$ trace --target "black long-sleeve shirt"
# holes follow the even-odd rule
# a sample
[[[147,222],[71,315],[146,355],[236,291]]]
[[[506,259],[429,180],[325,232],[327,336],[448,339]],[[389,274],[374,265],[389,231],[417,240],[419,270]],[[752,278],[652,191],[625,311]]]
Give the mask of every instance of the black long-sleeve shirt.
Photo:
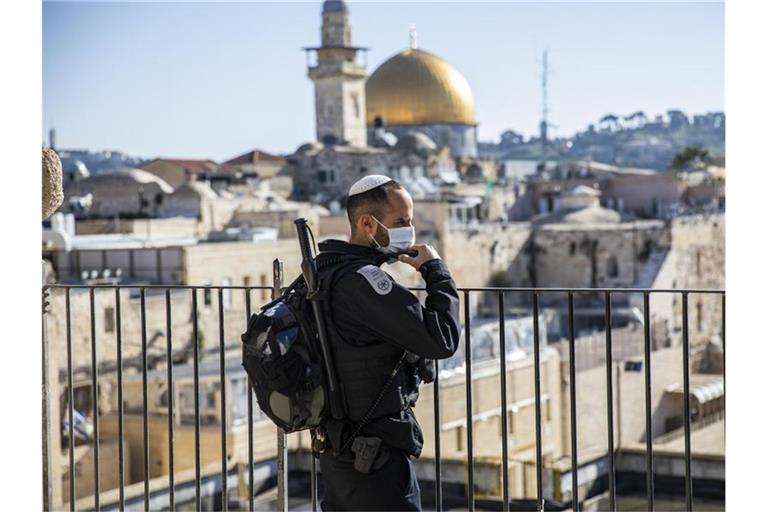
[[[426,284],[427,296],[423,305],[415,295],[378,267],[387,259],[379,250],[335,240],[320,243],[321,251],[342,253],[359,259],[359,267],[346,273],[336,282],[331,291],[330,300],[336,327],[343,336],[362,342],[384,341],[424,358],[441,359],[451,357],[458,348],[460,333],[458,290],[445,264],[440,258],[423,263],[419,270]],[[412,411],[408,408],[397,417],[379,418],[370,422],[362,431],[367,434],[381,437],[385,443],[418,456],[423,444],[423,436]]]

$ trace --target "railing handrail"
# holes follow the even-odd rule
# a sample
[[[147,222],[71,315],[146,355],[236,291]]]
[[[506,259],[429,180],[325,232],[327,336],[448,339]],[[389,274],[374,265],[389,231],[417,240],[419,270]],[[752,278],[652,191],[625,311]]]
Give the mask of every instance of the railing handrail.
[[[463,287],[459,286],[457,291],[464,292],[474,291],[501,292],[559,293],[690,293],[723,294],[726,289],[718,288],[639,288],[605,287],[596,288],[584,287]],[[53,283],[42,285],[42,290],[51,289],[174,289],[191,290],[196,289],[229,290],[273,290],[272,286],[218,285],[206,284],[196,285],[162,284],[74,284]],[[409,287],[410,290],[419,291],[426,291],[425,287]]]

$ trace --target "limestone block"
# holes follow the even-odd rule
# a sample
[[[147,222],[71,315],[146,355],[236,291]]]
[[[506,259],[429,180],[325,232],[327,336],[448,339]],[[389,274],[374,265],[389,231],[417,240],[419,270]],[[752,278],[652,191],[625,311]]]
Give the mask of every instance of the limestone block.
[[[44,220],[56,211],[62,203],[64,198],[62,186],[62,164],[57,154],[51,148],[43,147],[42,150],[42,219]]]

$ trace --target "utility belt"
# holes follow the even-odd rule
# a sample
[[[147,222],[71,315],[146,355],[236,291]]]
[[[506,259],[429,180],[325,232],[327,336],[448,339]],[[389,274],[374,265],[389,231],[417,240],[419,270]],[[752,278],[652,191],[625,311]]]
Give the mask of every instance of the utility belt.
[[[366,474],[376,471],[385,465],[389,459],[393,448],[384,443],[380,437],[359,435],[351,439],[351,443],[347,449],[335,455],[339,459],[346,462],[353,462],[354,469],[361,473]],[[314,456],[318,458],[320,454],[328,451],[328,446],[329,441],[321,429],[316,429],[312,431],[312,451]]]

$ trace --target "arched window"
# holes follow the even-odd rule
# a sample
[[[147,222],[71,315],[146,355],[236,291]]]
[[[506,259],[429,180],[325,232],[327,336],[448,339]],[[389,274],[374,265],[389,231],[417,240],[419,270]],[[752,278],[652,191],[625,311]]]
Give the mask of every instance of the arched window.
[[[611,278],[615,278],[619,276],[619,271],[618,262],[615,256],[612,255],[608,258],[607,263],[607,276]]]

